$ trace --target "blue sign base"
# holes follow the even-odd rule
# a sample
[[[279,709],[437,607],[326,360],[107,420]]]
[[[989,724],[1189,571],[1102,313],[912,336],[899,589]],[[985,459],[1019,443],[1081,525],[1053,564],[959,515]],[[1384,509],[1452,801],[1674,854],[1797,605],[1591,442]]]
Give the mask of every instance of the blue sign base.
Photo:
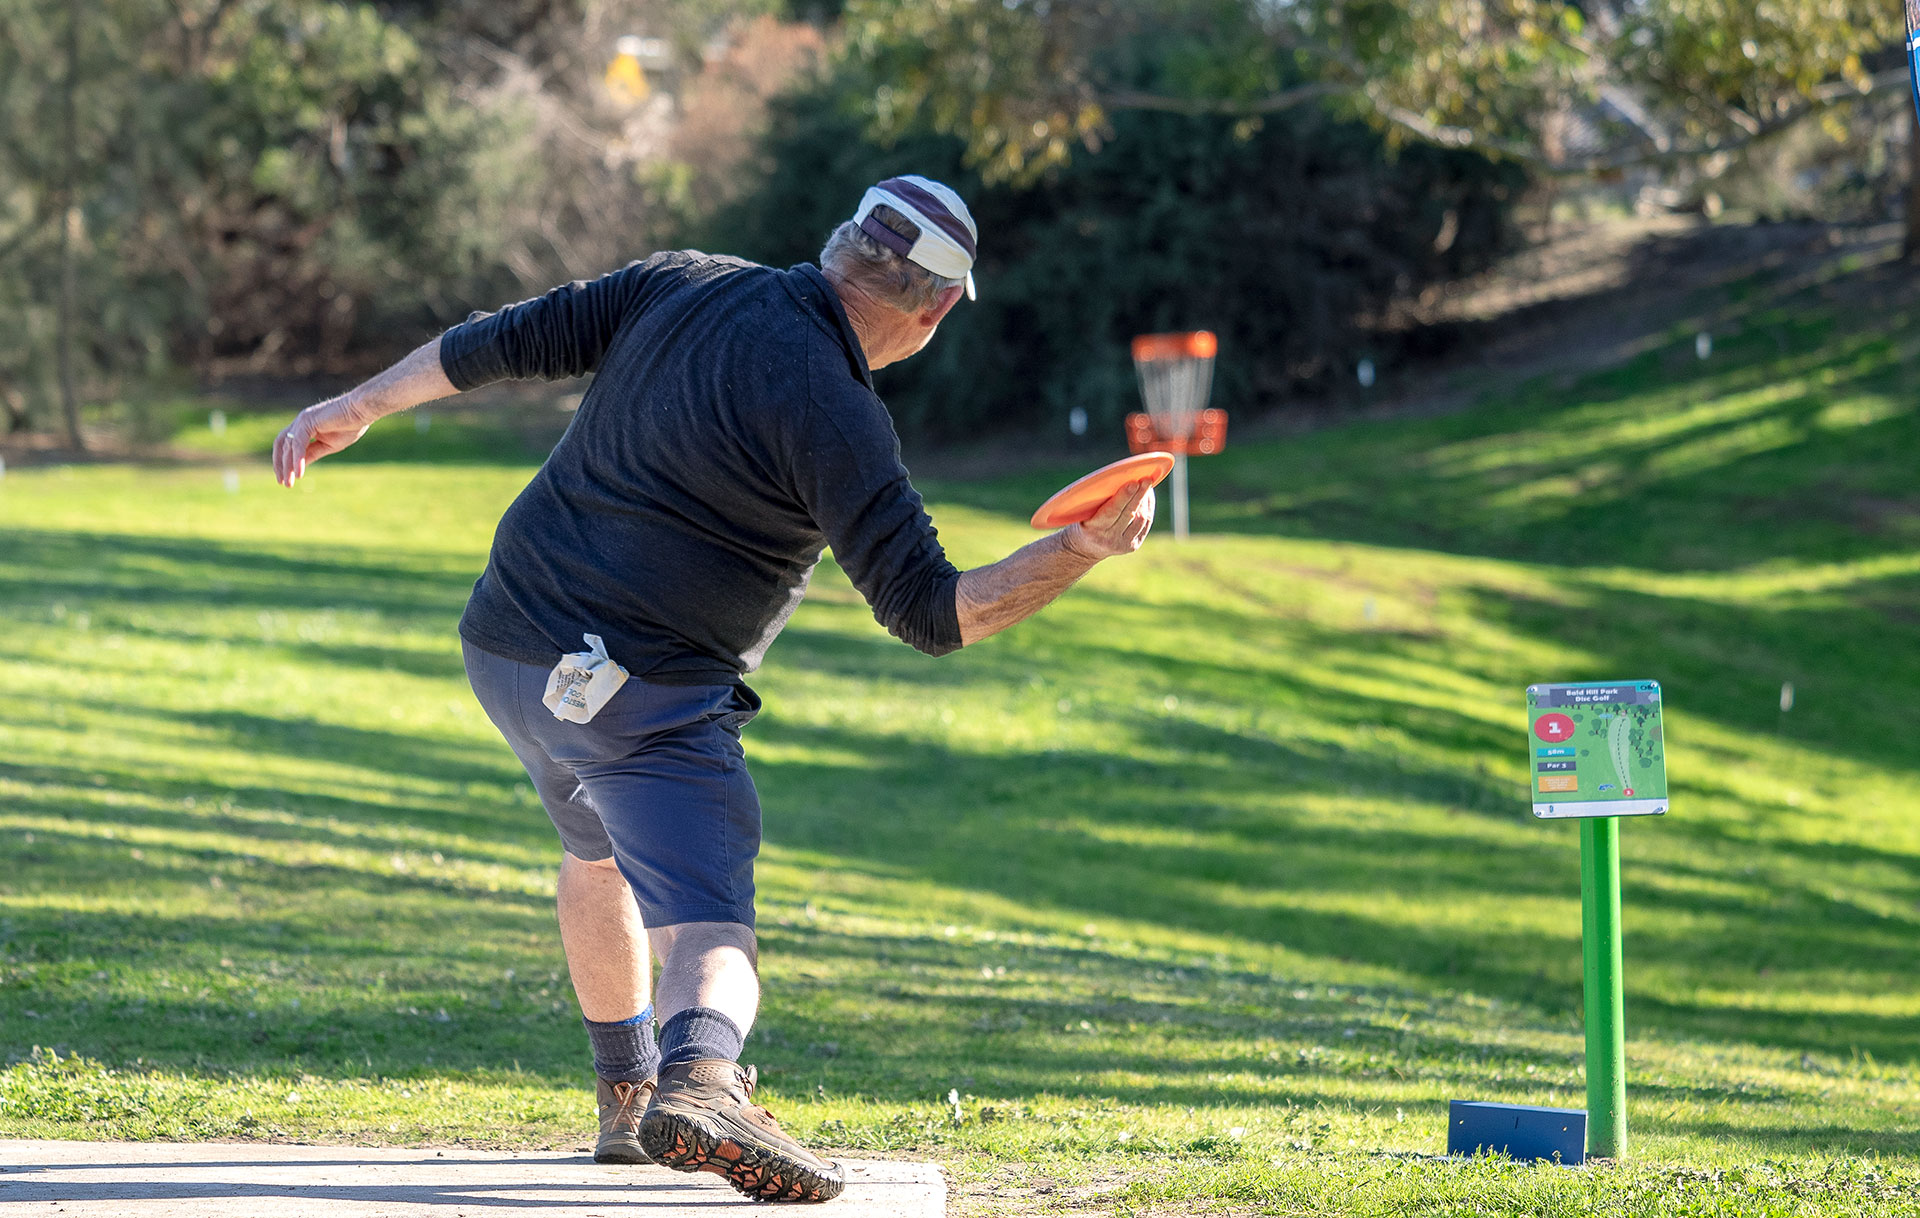
[[[1550,1160],[1567,1166],[1584,1163],[1588,1117],[1586,1109],[1546,1107],[1456,1100],[1450,1102],[1447,1151],[1453,1155],[1472,1155],[1483,1151],[1501,1153],[1519,1161]]]

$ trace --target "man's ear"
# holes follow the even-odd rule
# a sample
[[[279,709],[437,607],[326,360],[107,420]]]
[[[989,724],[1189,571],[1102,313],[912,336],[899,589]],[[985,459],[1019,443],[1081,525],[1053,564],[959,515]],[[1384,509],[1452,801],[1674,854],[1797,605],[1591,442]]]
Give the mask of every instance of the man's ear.
[[[929,308],[922,311],[917,319],[922,326],[929,328],[936,327],[965,291],[963,286],[957,284],[942,291]]]

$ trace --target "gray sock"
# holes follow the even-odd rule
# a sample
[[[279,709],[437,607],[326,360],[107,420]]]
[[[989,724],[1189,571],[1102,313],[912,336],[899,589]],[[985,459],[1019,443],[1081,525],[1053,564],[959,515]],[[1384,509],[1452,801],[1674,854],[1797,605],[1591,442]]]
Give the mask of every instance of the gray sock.
[[[661,1066],[682,1065],[700,1060],[719,1059],[737,1061],[744,1047],[744,1037],[735,1023],[721,1012],[712,1008],[694,1007],[682,1011],[667,1021],[661,1032]]]
[[[660,1052],[656,1042],[653,1020],[653,1007],[650,1003],[640,1014],[627,1020],[601,1023],[583,1018],[592,1048],[596,1075],[609,1082],[640,1082],[655,1077],[660,1063]]]

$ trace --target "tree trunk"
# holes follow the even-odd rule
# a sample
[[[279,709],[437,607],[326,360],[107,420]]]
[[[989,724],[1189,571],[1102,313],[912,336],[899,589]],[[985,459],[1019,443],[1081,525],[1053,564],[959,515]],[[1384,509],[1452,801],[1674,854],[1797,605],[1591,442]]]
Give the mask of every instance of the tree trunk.
[[[73,330],[75,322],[75,299],[77,292],[77,244],[80,213],[77,206],[69,206],[61,219],[61,270],[57,322],[57,369],[62,411],[69,445],[76,450],[85,450],[85,442],[80,427],[79,406],[73,358]]]
[[[4,412],[5,420],[4,434],[12,434],[23,433],[29,430],[30,418],[26,398],[12,385],[5,380],[0,380],[0,412]]]
[[[79,83],[79,36],[80,0],[69,0],[65,50],[67,61],[62,113],[63,173],[60,254],[61,267],[57,325],[57,368],[62,410],[69,444],[76,450],[85,450],[85,441],[80,429],[79,406],[74,370],[73,337],[76,310],[78,242],[80,238],[81,212],[77,202],[76,96]]]
[[[1907,261],[1920,261],[1920,107],[1908,106],[1909,131],[1908,152],[1908,165],[1909,173],[1905,201],[1905,224],[1904,253]]]

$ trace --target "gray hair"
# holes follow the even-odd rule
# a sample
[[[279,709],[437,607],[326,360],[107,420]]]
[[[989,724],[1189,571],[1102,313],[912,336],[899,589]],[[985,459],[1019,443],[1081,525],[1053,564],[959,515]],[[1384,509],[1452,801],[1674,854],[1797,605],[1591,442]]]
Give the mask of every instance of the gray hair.
[[[943,291],[959,285],[963,281],[938,275],[880,244],[851,220],[841,223],[829,237],[819,257],[822,269],[844,279],[902,312],[916,312],[931,307]],[[920,237],[920,228],[895,209],[880,203],[872,211],[875,219],[910,242]]]

